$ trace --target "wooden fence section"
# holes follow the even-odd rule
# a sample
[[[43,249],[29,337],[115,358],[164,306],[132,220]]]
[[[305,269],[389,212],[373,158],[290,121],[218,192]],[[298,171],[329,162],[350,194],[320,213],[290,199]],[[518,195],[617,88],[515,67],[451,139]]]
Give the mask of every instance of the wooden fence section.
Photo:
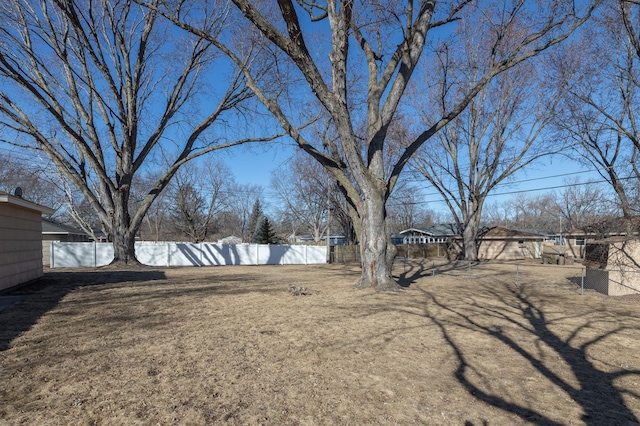
[[[397,257],[406,258],[450,258],[446,243],[431,243],[427,244],[397,244],[396,247],[398,251]],[[341,245],[330,247],[330,262],[335,263],[360,263],[360,249],[359,245]]]

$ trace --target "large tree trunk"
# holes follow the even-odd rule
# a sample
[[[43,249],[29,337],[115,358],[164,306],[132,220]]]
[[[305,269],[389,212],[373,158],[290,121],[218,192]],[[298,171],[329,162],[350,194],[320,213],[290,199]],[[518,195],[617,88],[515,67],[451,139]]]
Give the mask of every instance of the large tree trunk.
[[[355,287],[360,288],[372,288],[378,291],[397,291],[401,288],[392,276],[392,269],[397,250],[390,241],[386,225],[386,213],[383,196],[377,194],[365,199],[362,205],[360,243],[362,267],[362,275]]]
[[[463,252],[465,260],[474,261],[478,261],[478,251],[477,240],[478,232],[477,227],[469,224],[467,224],[463,231]]]
[[[135,254],[135,235],[137,230],[131,229],[131,222],[128,210],[128,195],[119,193],[114,202],[114,209],[111,227],[111,236],[114,249],[114,258],[110,265],[140,265]]]
[[[470,200],[469,206],[472,211],[465,219],[463,234],[463,252],[465,260],[474,261],[478,261],[478,234],[481,215],[481,209],[478,205],[478,202],[471,202]]]

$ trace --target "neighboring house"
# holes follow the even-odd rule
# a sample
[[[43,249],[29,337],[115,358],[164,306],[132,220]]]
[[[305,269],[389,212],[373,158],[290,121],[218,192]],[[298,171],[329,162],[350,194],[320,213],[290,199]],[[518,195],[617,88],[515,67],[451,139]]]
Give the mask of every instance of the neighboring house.
[[[621,236],[627,236],[625,222],[623,218],[613,218],[594,223],[586,226],[580,229],[575,229],[562,233],[568,247],[568,251],[574,257],[583,259],[585,257],[586,245],[591,242],[612,237]],[[631,233],[636,236],[640,225],[640,217],[634,217],[632,220],[632,229],[636,231]]]
[[[238,237],[232,235],[218,240],[218,244],[242,244],[242,239]]]
[[[316,243],[315,239],[314,238],[311,234],[291,234],[287,239],[289,243],[294,244],[311,244]],[[326,237],[321,239],[321,241],[325,241],[326,243]]]
[[[584,287],[593,289],[606,295],[617,296],[633,294],[640,295],[640,240],[618,236],[591,242],[586,245],[584,265],[586,266],[586,278],[584,282]]]
[[[404,237],[404,235],[400,233],[395,232],[391,234],[391,243],[396,245],[405,243],[404,242],[405,235]]]
[[[331,234],[329,240],[330,246],[339,246],[348,245],[348,242],[346,237],[343,232],[339,231],[338,232]],[[326,236],[325,236],[322,241],[326,244]]]
[[[53,221],[46,219],[42,219],[42,251],[43,255],[42,260],[43,266],[50,266],[51,242],[86,242],[90,241],[90,236],[85,232],[65,225],[59,224]]]
[[[412,228],[399,232],[403,240],[397,244],[418,244],[439,243],[443,243],[459,235],[459,230],[455,224],[439,224],[426,228]],[[399,238],[394,238],[395,241],[399,241]]]
[[[529,232],[509,229],[498,226],[482,230],[479,237],[478,258],[481,260],[513,260],[536,259],[541,258],[545,236]],[[455,242],[460,246],[462,245],[462,238],[458,237]]]
[[[541,258],[545,236],[535,233],[504,228],[497,226],[480,230],[479,239],[478,256],[480,260],[515,260]],[[403,236],[401,244],[423,244],[453,242],[453,249],[450,253],[454,256],[458,253],[462,253],[463,240],[455,224],[441,224],[426,228],[411,228],[399,233]]]
[[[43,275],[42,258],[42,214],[52,214],[54,210],[0,191],[0,290],[8,288],[37,278]]]

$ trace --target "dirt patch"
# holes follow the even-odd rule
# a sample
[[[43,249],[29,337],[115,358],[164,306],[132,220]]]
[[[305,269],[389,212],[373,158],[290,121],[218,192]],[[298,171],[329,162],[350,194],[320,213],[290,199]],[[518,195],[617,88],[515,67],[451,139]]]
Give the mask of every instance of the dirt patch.
[[[496,424],[635,424],[640,417],[640,303],[636,300],[619,301],[590,291],[581,296],[574,268],[519,269],[514,281],[513,265],[483,265],[471,271],[440,266],[437,274],[429,267],[413,263],[397,265],[396,271],[405,291],[392,295],[351,288],[358,278],[357,268],[341,265],[225,267],[138,270],[53,270],[36,285],[19,291],[28,297],[0,313],[0,424],[258,424],[271,425],[318,424],[446,424],[469,425]],[[298,296],[290,288],[306,289]]]

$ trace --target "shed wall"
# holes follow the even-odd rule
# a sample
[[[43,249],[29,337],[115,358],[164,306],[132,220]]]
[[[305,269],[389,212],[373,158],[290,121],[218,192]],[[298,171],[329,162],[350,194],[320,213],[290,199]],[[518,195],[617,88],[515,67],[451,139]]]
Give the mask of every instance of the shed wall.
[[[40,277],[43,273],[42,264],[42,235],[41,212],[9,204],[0,203],[0,290]]]

